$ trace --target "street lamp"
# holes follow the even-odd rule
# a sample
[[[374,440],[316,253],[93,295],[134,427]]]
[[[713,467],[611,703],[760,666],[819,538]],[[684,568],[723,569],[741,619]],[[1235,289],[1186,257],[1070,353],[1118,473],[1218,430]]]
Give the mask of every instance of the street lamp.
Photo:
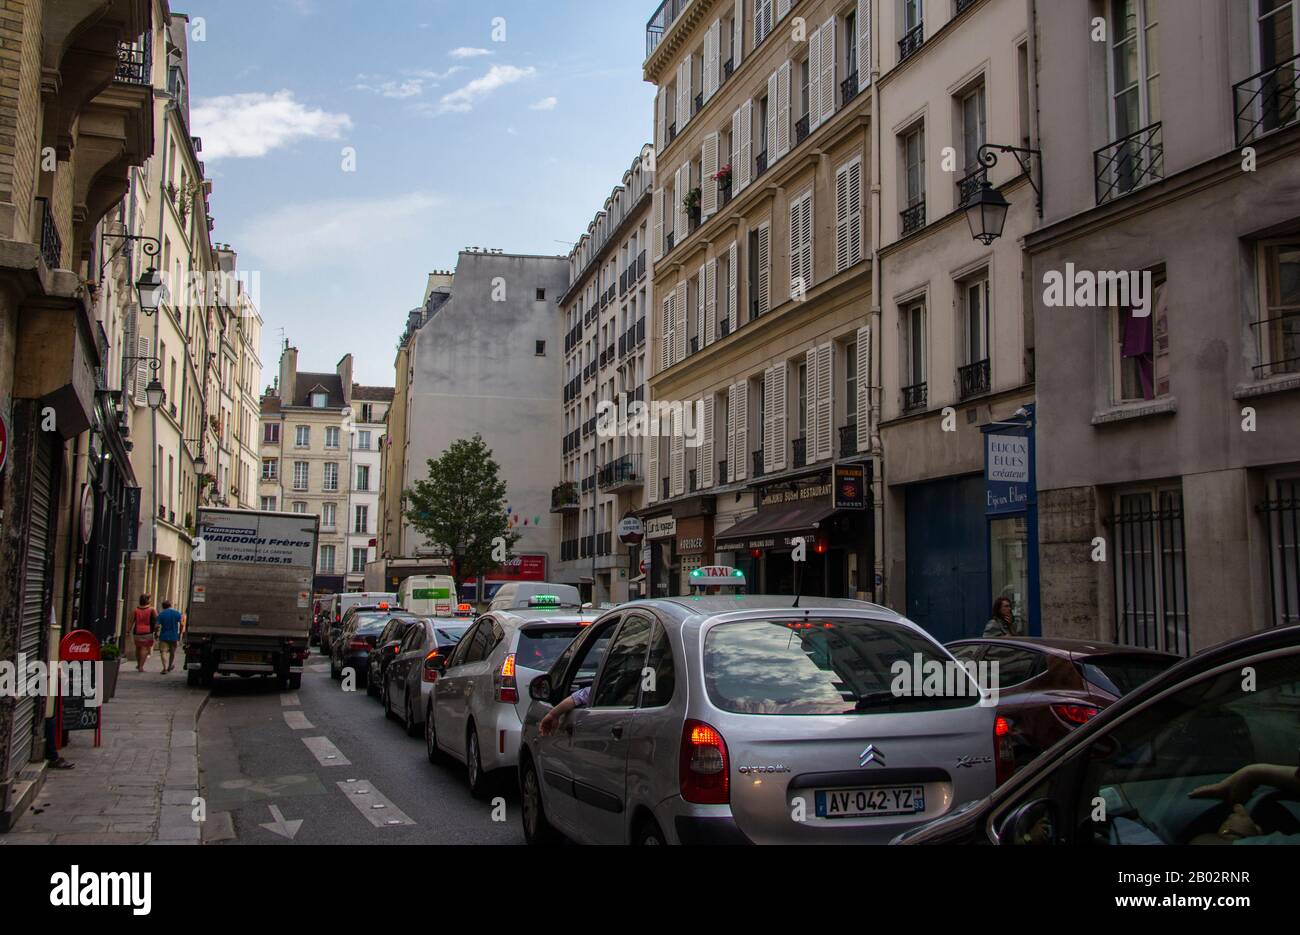
[[[984,168],[985,174],[979,189],[963,205],[972,237],[986,245],[1001,237],[1010,205],[1001,192],[993,188],[987,177],[987,170],[997,165],[999,153],[1009,153],[1014,156],[1036,195],[1036,206],[1039,217],[1042,218],[1042,199],[1041,190],[1034,178],[1031,162],[1032,156],[1038,156],[1041,170],[1041,150],[986,143],[980,146],[977,152],[977,159]]]
[[[162,301],[167,299],[167,289],[158,270],[151,267],[142,274],[136,285],[139,296],[141,309],[146,316],[151,316],[156,313]]]
[[[151,356],[123,356],[122,360],[124,364],[133,361],[147,361],[150,370],[155,374],[145,388],[145,395],[148,406],[155,411],[160,408],[165,398],[165,390],[156,375],[161,366],[161,359]]]

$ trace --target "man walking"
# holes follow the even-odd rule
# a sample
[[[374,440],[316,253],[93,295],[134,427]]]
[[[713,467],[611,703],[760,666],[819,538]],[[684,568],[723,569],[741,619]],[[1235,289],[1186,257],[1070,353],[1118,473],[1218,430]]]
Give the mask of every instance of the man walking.
[[[180,638],[182,617],[179,611],[173,608],[169,600],[164,600],[162,604],[163,610],[158,615],[159,638],[161,643],[160,652],[160,659],[162,663],[162,673],[166,674],[174,669],[176,648]]]

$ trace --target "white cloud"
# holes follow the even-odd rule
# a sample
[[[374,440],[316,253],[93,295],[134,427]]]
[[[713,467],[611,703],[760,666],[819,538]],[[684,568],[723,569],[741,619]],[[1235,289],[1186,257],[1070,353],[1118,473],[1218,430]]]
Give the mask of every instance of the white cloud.
[[[382,81],[376,84],[360,83],[353,86],[353,90],[370,91],[389,98],[407,98],[422,95],[424,88],[422,82],[416,78],[399,82],[391,80]]]
[[[437,82],[445,79],[457,73],[465,70],[465,66],[455,65],[442,72],[424,69],[411,70],[406,73],[421,79]]]
[[[522,68],[506,65],[493,65],[486,74],[443,96],[439,102],[438,112],[469,112],[478,99],[504,86],[535,75],[537,70],[533,67]]]
[[[328,268],[343,263],[373,262],[380,265],[401,245],[427,232],[430,226],[428,211],[440,202],[434,195],[422,191],[385,198],[363,199],[333,199],[285,206],[249,219],[236,241],[260,263],[269,276],[281,271]]]
[[[260,157],[300,139],[339,139],[343,132],[352,129],[352,120],[346,113],[331,113],[319,108],[310,108],[295,100],[293,91],[285,89],[271,94],[252,92],[201,99],[191,109],[191,120],[195,134],[203,138],[203,157],[208,159]]]
[[[459,47],[449,51],[450,57],[461,59],[472,58],[491,54],[490,50],[482,48],[466,47]]]
[[[539,111],[549,111],[555,109],[558,102],[556,97],[552,96],[548,96],[535,102],[528,107],[532,110]]]

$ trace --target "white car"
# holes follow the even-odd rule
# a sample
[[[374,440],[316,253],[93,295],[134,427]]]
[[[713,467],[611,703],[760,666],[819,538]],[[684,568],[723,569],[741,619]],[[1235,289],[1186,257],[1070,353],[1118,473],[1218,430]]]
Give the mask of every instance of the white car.
[[[533,678],[548,671],[555,660],[596,616],[569,608],[538,606],[493,612],[480,616],[454,649],[434,681],[424,718],[426,746],[431,763],[449,756],[466,764],[471,792],[476,796],[488,793],[492,772],[517,767],[522,718],[531,702],[527,689]]]

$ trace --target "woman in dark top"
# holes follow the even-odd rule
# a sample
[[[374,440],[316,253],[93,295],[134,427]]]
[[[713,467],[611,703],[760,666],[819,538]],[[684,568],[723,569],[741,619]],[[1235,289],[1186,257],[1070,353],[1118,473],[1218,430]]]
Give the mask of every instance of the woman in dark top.
[[[983,632],[983,637],[1011,637],[1021,635],[1013,617],[1012,608],[1010,599],[1004,596],[1000,596],[993,601],[991,620],[987,622]]]

